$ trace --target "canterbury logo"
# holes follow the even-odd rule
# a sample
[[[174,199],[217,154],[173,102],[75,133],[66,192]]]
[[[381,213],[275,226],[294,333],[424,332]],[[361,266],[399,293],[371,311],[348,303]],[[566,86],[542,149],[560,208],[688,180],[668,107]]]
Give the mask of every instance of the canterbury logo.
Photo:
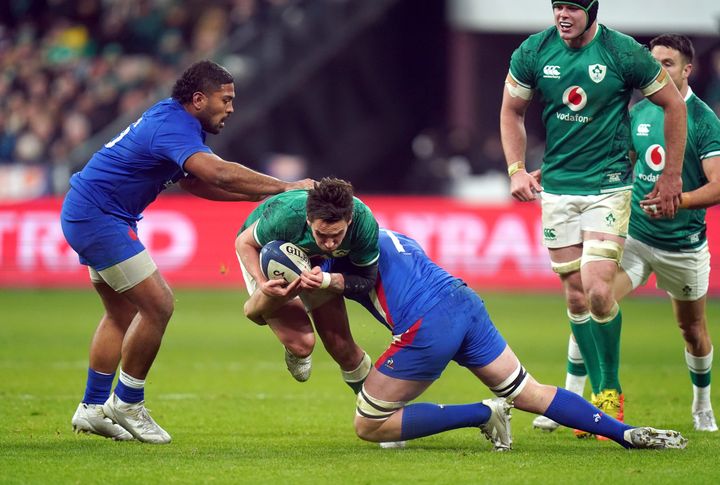
[[[560,67],[556,65],[546,65],[543,69],[544,76],[542,77],[547,78],[556,78],[554,79],[560,78]]]
[[[637,136],[648,136],[650,131],[651,124],[645,123],[643,123],[638,125],[637,130]]]

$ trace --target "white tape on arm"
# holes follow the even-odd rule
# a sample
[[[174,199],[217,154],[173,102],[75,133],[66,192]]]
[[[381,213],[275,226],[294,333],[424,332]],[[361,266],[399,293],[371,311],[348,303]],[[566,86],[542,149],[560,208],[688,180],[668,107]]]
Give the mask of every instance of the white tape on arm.
[[[516,98],[518,97],[529,102],[533,97],[534,92],[533,89],[527,86],[521,84],[513,78],[509,72],[506,78],[505,84],[511,97]]]
[[[322,282],[320,286],[321,289],[325,289],[329,287],[331,283],[331,274],[327,272],[323,272],[322,275]]]

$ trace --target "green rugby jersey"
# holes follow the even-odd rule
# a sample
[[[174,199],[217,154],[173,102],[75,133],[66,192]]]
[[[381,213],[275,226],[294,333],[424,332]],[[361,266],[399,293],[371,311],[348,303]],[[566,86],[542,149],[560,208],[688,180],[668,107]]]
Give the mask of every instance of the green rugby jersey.
[[[262,246],[273,240],[280,240],[293,243],[305,251],[311,258],[316,256],[331,257],[317,246],[307,221],[306,206],[308,192],[304,190],[292,190],[271,197],[258,206],[248,217],[241,229],[241,232],[257,221],[253,234],[256,242]],[[351,262],[358,266],[369,266],[379,259],[378,240],[378,224],[370,210],[360,199],[354,198],[352,221],[344,239],[338,248],[333,252],[332,257],[348,256]]]
[[[667,83],[667,75],[647,49],[628,36],[599,24],[597,34],[589,44],[579,49],[569,48],[553,27],[529,37],[511,54],[510,75],[518,84],[540,94],[544,107],[542,116],[546,131],[546,145],[542,168],[542,184],[545,191],[555,194],[592,195],[630,188],[632,184],[632,169],[628,154],[630,142],[629,120],[627,107],[634,89],[640,89],[647,96],[662,88]]]
[[[706,238],[705,209],[681,209],[674,219],[651,219],[640,208],[639,203],[654,187],[665,165],[664,136],[664,114],[662,109],[647,100],[643,100],[630,110],[633,150],[638,154],[634,172],[635,176],[632,199],[632,210],[629,228],[629,233],[632,237],[656,248],[671,251],[692,250],[705,244]],[[686,98],[688,127],[682,174],[683,192],[689,192],[703,186],[708,182],[702,167],[702,159],[720,156],[720,122],[714,112],[689,89]]]

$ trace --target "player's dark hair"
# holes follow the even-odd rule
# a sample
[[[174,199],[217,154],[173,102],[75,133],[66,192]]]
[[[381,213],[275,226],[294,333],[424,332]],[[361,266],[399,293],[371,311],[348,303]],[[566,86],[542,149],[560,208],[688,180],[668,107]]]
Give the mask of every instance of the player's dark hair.
[[[695,54],[693,45],[690,39],[686,35],[669,33],[660,35],[652,39],[649,44],[651,50],[656,46],[661,46],[677,50],[682,56],[686,64],[692,64]]]
[[[312,222],[319,219],[326,222],[331,223],[337,222],[341,220],[351,221],[354,206],[353,193],[353,187],[349,182],[339,179],[326,177],[315,183],[314,188],[309,190],[307,200],[306,207],[307,219]]]
[[[233,82],[233,76],[223,67],[214,62],[208,60],[204,60],[195,63],[189,67],[175,83],[171,96],[181,104],[185,104],[192,101],[192,97],[195,92],[201,92],[207,95],[220,89],[221,85]]]

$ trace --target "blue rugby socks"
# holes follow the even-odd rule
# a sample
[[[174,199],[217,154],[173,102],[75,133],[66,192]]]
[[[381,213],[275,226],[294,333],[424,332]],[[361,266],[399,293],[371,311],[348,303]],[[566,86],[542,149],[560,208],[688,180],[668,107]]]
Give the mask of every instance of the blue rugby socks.
[[[428,403],[418,403],[406,406],[403,411],[401,435],[401,440],[408,440],[436,434],[449,430],[467,427],[478,427],[487,422],[491,415],[491,411],[489,407],[481,403],[458,405],[440,405]]]
[[[82,402],[88,404],[102,404],[107,400],[110,395],[112,384],[116,373],[107,374],[96,371],[88,367],[88,373],[85,392]]]
[[[119,399],[126,403],[136,403],[144,401],[144,390],[145,380],[135,378],[127,374],[121,369],[119,378],[115,389],[115,393]]]
[[[626,430],[633,428],[607,415],[578,395],[561,388],[557,388],[557,393],[544,415],[549,418],[569,428],[580,429],[598,435],[607,437],[627,448],[631,445],[625,441],[623,435]]]

